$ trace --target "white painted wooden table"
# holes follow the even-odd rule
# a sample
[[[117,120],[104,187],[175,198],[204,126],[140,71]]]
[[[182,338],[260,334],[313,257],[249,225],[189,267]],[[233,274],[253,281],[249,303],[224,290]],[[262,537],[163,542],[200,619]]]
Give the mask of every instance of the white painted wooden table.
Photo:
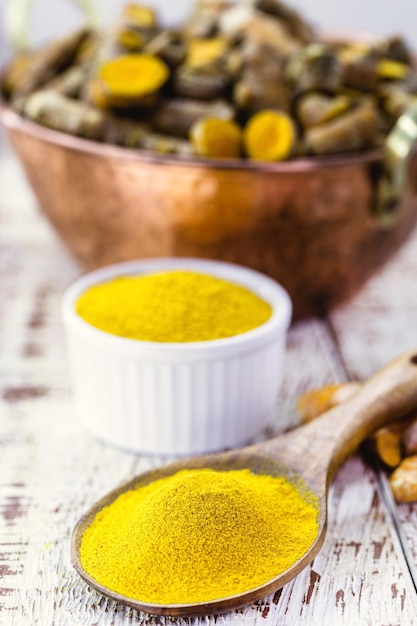
[[[329,528],[324,548],[308,569],[280,591],[243,611],[193,620],[152,617],[111,602],[88,587],[73,570],[69,556],[69,536],[75,521],[93,502],[124,480],[168,459],[138,457],[104,445],[80,431],[74,419],[68,375],[64,335],[60,317],[60,296],[67,285],[81,272],[39,212],[16,159],[3,143],[0,153],[0,626],[96,626],[147,624],[210,626],[215,625],[270,626],[389,626],[417,624],[417,505],[397,506],[390,500],[384,477],[374,473],[358,455],[348,460],[339,472],[331,490]],[[299,323],[292,328],[288,340],[285,378],[276,418],[276,432],[295,422],[294,400],[302,390],[345,379],[362,379],[403,351],[417,347],[417,237],[413,237],[390,264],[370,281],[353,301],[333,312],[328,319]]]

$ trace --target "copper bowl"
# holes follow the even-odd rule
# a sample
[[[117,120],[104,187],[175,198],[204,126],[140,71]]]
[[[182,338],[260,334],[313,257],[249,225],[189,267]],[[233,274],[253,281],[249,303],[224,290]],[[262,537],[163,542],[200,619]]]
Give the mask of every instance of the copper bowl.
[[[350,297],[378,267],[390,257],[406,238],[415,222],[417,214],[417,160],[414,152],[408,162],[408,181],[404,195],[388,225],[376,212],[376,185],[381,167],[381,151],[371,151],[359,154],[326,158],[305,158],[277,164],[260,164],[242,160],[223,160],[183,159],[156,155],[81,139],[48,129],[24,119],[5,106],[1,110],[1,118],[11,143],[20,159],[41,207],[65,243],[85,268],[90,269],[125,260],[162,256],[188,256],[218,259],[249,266],[272,276],[286,288],[293,301],[295,318],[324,313],[332,306]]]

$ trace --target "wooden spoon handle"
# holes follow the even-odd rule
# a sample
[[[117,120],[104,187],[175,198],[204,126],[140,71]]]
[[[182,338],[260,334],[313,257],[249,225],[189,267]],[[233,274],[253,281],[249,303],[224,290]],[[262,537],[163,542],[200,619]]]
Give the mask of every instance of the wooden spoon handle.
[[[263,452],[278,458],[294,470],[304,473],[307,466],[318,473],[327,468],[328,481],[340,465],[356,448],[368,436],[377,428],[394,419],[402,416],[417,406],[417,349],[404,354],[380,370],[363,384],[357,394],[345,403],[328,411],[316,420],[262,445]]]

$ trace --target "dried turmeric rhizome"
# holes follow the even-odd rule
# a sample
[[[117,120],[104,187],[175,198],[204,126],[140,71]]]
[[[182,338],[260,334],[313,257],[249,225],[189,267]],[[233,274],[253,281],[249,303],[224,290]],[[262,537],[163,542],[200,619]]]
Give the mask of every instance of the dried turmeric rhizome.
[[[314,493],[303,494],[285,478],[253,474],[248,470],[216,471],[209,469],[186,470],[124,493],[99,512],[82,537],[80,552],[82,566],[99,584],[130,598],[154,604],[188,604],[209,601],[248,591],[267,582],[290,567],[310,548],[318,534],[318,506]]]

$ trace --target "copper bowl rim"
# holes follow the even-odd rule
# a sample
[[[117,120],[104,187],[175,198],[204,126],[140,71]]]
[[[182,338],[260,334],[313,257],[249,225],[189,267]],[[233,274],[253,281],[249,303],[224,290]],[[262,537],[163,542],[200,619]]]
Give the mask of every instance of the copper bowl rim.
[[[303,157],[281,162],[256,162],[244,159],[221,159],[197,157],[182,157],[170,155],[162,155],[139,149],[133,149],[82,138],[48,128],[24,118],[12,109],[0,98],[0,119],[6,128],[22,131],[45,142],[58,145],[66,149],[107,158],[135,161],[141,163],[168,165],[174,165],[178,167],[244,171],[258,173],[264,172],[280,174],[313,171],[328,168],[334,168],[375,162],[382,159],[382,149],[374,149],[361,152],[320,157]]]

